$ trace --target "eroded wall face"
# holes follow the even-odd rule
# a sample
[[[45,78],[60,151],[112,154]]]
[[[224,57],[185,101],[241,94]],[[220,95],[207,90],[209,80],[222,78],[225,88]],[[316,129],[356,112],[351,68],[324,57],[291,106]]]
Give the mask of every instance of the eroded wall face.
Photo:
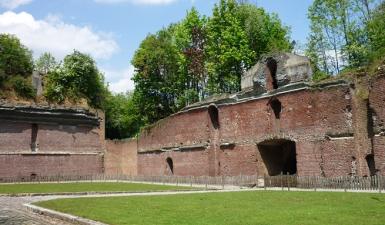
[[[169,152],[143,153],[138,154],[138,175],[159,176],[171,175],[182,176],[201,176],[209,174],[209,168],[210,164],[208,160],[208,151],[202,150],[195,151],[187,151],[181,152],[177,151]],[[173,174],[170,174],[167,162],[167,158],[171,158],[173,163]]]
[[[376,170],[378,170],[378,174],[385,175],[385,93],[385,77],[380,78],[382,79],[378,79],[372,82],[371,89],[369,97],[370,107],[373,127],[373,153],[375,161]]]
[[[8,155],[0,154],[0,178],[9,178],[13,177],[22,178],[29,178],[34,175],[39,176],[51,176],[64,175],[69,176],[84,175],[99,174],[103,172],[103,157],[101,154],[87,155],[65,154],[54,154],[50,155],[42,154],[38,155],[34,154],[10,154]]]
[[[137,139],[128,139],[126,140],[106,140],[106,151],[104,156],[104,160],[105,174],[110,175],[128,175],[132,176],[137,175]]]
[[[98,128],[89,126],[77,126],[31,123],[0,120],[0,177],[22,177],[26,178],[32,175],[37,176],[74,175],[90,175],[103,173],[103,145],[99,138]]]
[[[278,118],[271,105],[271,97],[263,98],[235,104],[222,105],[218,106],[219,129],[215,129],[211,123],[208,111],[200,109],[182,113],[167,118],[156,125],[139,138],[139,151],[151,151],[138,154],[138,173],[142,175],[161,175],[165,173],[167,155],[172,155],[175,168],[175,174],[184,175],[208,175],[212,176],[231,175],[262,175],[267,174],[267,169],[257,145],[264,140],[275,139],[293,140],[296,144],[297,174],[301,176],[339,176],[352,174],[352,159],[354,155],[352,98],[348,85],[341,85],[320,89],[295,91],[288,93],[277,94],[273,97],[281,103],[281,107]],[[168,152],[160,151],[167,146],[182,147],[194,143],[207,143],[205,147],[193,152],[187,152],[175,150]],[[178,170],[178,163],[184,166]]]

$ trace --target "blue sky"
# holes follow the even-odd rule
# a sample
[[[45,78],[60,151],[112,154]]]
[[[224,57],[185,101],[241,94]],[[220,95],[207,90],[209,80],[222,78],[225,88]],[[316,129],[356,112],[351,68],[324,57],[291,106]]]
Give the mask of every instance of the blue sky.
[[[213,0],[0,0],[0,33],[12,33],[17,35],[26,46],[33,50],[35,58],[43,52],[50,51],[56,58],[60,60],[75,49],[88,53],[96,59],[99,68],[105,73],[106,79],[113,91],[118,92],[134,89],[131,79],[133,71],[130,61],[136,49],[147,34],[155,32],[171,23],[181,20],[192,6],[196,7],[200,13],[210,16],[212,7],[219,1]],[[264,8],[269,12],[277,13],[284,24],[291,27],[291,38],[304,44],[309,30],[309,22],[307,18],[307,9],[313,0],[250,0],[259,6]]]

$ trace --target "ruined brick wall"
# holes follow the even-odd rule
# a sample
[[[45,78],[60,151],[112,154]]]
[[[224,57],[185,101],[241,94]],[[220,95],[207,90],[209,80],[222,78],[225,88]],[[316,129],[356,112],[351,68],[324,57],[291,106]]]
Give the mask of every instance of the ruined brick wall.
[[[14,121],[0,118],[0,177],[13,177],[26,178],[32,176],[79,175],[87,175],[103,173],[104,169],[103,162],[103,144],[100,140],[100,127],[85,124],[81,125],[55,124],[51,122],[36,121],[32,116],[28,122],[28,118],[18,121]],[[1,114],[3,117],[8,115]]]
[[[84,175],[99,174],[103,172],[103,156],[100,154],[30,154],[25,153],[21,154],[0,154],[0,182],[2,178],[16,177],[19,178],[28,178],[31,176],[49,176],[66,175],[70,176],[77,175]]]
[[[352,150],[354,146],[352,139],[353,128],[352,103],[348,85],[343,84],[319,88],[278,93],[271,97],[267,97],[231,104],[218,105],[218,111],[219,129],[214,129],[207,108],[200,108],[174,115],[155,125],[139,138],[139,151],[151,151],[138,154],[138,173],[142,175],[159,175],[168,173],[167,168],[166,158],[171,157],[175,166],[175,174],[182,175],[208,175],[212,176],[227,175],[247,175],[258,174],[262,175],[267,173],[266,165],[258,148],[258,143],[271,139],[285,139],[295,141],[296,145],[298,174],[302,176],[315,175],[337,176],[350,174],[351,167]],[[282,107],[278,120],[270,105],[272,97],[280,101]],[[205,144],[195,151],[183,151],[177,150],[189,144]],[[164,149],[172,151],[162,151]]]
[[[14,152],[23,151],[30,151],[31,149],[31,126],[30,124],[22,123],[16,123],[5,121],[1,121],[0,119],[0,152],[5,151],[10,151]]]
[[[118,174],[131,175],[137,175],[137,139],[127,139],[125,140],[106,140],[106,151],[104,156],[104,160],[105,174],[112,175]]]
[[[385,93],[385,74],[371,81],[369,98],[370,108],[370,118],[372,119],[371,123],[373,126],[371,131],[373,136],[373,153],[375,160],[375,167],[379,174],[385,175]]]

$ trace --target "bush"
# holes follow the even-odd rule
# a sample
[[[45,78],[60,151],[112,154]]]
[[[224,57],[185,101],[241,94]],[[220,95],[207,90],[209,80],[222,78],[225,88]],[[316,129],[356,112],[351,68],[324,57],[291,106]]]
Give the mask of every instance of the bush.
[[[21,44],[20,40],[16,37],[12,35],[8,34],[0,34],[0,68],[6,76],[20,75],[25,77],[31,75],[33,68],[33,63],[32,54],[30,50]]]
[[[34,87],[32,85],[30,81],[20,76],[14,76],[10,81],[12,85],[12,87],[18,96],[29,99],[35,98],[36,96],[36,91]]]

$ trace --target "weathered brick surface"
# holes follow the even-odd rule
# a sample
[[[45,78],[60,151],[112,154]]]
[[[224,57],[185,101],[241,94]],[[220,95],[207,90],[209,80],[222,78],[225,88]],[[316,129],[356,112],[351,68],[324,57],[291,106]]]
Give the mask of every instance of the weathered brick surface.
[[[356,115],[358,105],[353,101],[356,97],[348,85],[341,84],[318,88],[279,93],[272,97],[280,101],[282,108],[279,119],[277,119],[270,105],[271,97],[265,97],[232,104],[218,104],[219,120],[220,128],[216,131],[211,123],[207,110],[203,108],[195,109],[168,117],[140,136],[138,147],[139,151],[152,151],[138,155],[138,175],[158,175],[167,173],[166,157],[172,157],[175,167],[175,174],[182,175],[214,175],[266,174],[267,170],[257,144],[270,139],[284,139],[296,142],[297,175],[302,176],[325,176],[330,177],[351,175],[353,172],[357,175],[365,175],[361,167],[366,167],[365,155],[361,155],[362,150],[357,148],[355,137],[359,137],[358,133],[362,132],[357,124],[371,122],[363,119],[361,113]],[[385,119],[384,103],[385,99],[383,93],[385,85],[385,78],[380,78],[379,83],[384,85],[378,85],[370,90],[376,94],[371,94],[370,105],[375,109],[377,118],[381,121],[383,115]],[[207,143],[207,148],[201,151],[193,152],[153,152],[170,147],[181,147],[196,143]],[[376,138],[374,146],[374,151],[377,169],[383,171],[382,157],[384,157],[382,139]],[[178,168],[184,168],[182,173]],[[226,143],[233,146],[227,147]]]
[[[31,147],[31,124],[21,123],[14,123],[0,120],[0,153],[3,151],[30,151]]]
[[[373,150],[375,158],[375,162],[376,168],[379,172],[379,174],[384,175],[385,175],[385,136],[375,136],[373,140]]]
[[[149,175],[153,176],[158,175],[171,175],[168,170],[166,161],[168,157],[172,158],[173,162],[174,171],[174,175],[185,176],[200,176],[204,174],[208,174],[209,167],[208,156],[208,150],[197,150],[195,151],[185,151],[181,152],[177,151],[164,152],[150,153],[144,153],[138,154],[138,175]]]
[[[100,152],[102,147],[99,138],[98,129],[90,127],[62,125],[38,125],[38,133],[37,137],[39,145],[39,151],[58,151],[81,152]]]
[[[103,145],[99,137],[99,128],[97,127],[71,125],[47,124],[42,123],[38,124],[34,124],[25,122],[14,122],[2,120],[0,123],[0,177],[28,177],[32,174],[39,176],[72,175],[86,175],[103,173],[104,169],[103,160]],[[37,143],[36,147],[36,152],[33,151],[33,142]],[[33,127],[35,127],[35,133]]]
[[[171,117],[173,119],[167,118],[160,121],[151,127],[149,132],[145,131],[141,133],[138,144],[139,151],[142,149],[159,149],[165,147],[174,147],[184,145],[190,145],[206,143],[208,140],[209,131],[208,126],[208,120],[207,109],[202,110],[196,110],[186,113],[177,114]]]
[[[124,140],[106,140],[106,151],[104,156],[104,160],[105,174],[116,174],[133,175],[137,175],[137,139],[128,139]]]
[[[33,174],[40,176],[72,175],[82,175],[99,174],[103,172],[103,156],[98,154],[90,155],[76,155],[64,154],[50,155],[38,154],[40,155],[32,154],[19,154],[17,155],[0,155],[0,177],[29,177]]]

